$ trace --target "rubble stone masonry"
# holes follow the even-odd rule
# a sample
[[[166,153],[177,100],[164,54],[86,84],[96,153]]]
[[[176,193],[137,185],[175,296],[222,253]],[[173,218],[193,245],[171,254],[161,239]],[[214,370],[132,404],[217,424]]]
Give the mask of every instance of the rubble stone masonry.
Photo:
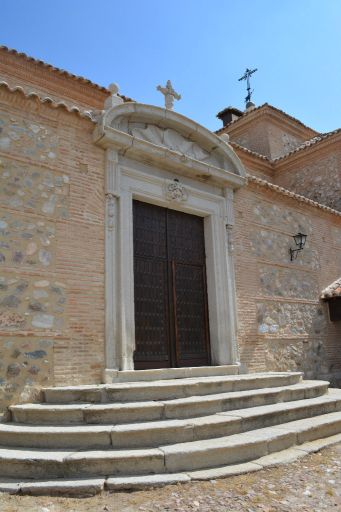
[[[299,158],[289,165],[283,162],[276,172],[276,176],[275,183],[286,188],[294,191],[331,208],[341,211],[341,151],[336,147],[331,149],[328,153],[318,151],[306,158],[302,158],[303,154]]]
[[[335,382],[341,378],[341,353],[340,349],[341,327],[338,322],[330,322],[327,305],[319,300],[320,293],[324,286],[339,275],[341,266],[340,217],[328,213],[250,182],[248,187],[240,190],[236,194],[235,256],[238,311],[238,336],[241,358],[250,370],[303,370],[308,377],[325,377]],[[300,230],[308,235],[306,246],[294,261],[290,262],[289,247],[295,248],[293,237]]]
[[[34,99],[25,99],[21,93],[12,93],[2,88],[0,92],[0,342],[0,405],[33,399],[42,384],[89,383],[100,382],[104,359],[104,193],[103,188],[104,158],[103,150],[92,144],[93,123],[74,114],[47,106]]]

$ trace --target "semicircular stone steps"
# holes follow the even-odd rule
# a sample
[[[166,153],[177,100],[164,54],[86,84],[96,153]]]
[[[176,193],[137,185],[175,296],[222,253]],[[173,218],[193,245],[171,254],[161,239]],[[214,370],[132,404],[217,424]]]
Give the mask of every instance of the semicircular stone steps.
[[[14,422],[33,424],[39,423],[48,425],[59,424],[121,424],[139,421],[152,421],[166,419],[180,419],[206,415],[238,409],[289,401],[311,398],[322,395],[328,390],[328,382],[322,381],[306,381],[301,383],[284,385],[279,387],[263,388],[206,395],[200,395],[171,399],[162,401],[158,400],[151,400],[144,402],[110,403],[91,403],[53,404],[49,403],[39,404],[27,404],[10,407]]]
[[[213,375],[152,381],[124,382],[94,386],[78,386],[43,389],[44,402],[40,404],[23,404],[10,407],[12,422],[0,423],[0,490],[37,494],[92,494],[102,489],[137,488],[199,478],[212,478],[263,467],[267,457],[292,450],[298,457],[304,453],[305,445],[320,439],[330,439],[341,434],[341,390],[328,390],[328,383],[324,381],[302,381],[301,374],[297,372],[238,375]]]
[[[98,403],[140,401],[151,400],[168,400],[174,398],[182,398],[191,396],[206,395],[227,392],[257,389],[295,384],[299,382],[302,376],[300,372],[274,373],[249,374],[230,376],[191,377],[185,378],[140,382],[133,382],[113,384],[45,388],[43,394],[46,402],[52,403],[79,402],[85,402]]]

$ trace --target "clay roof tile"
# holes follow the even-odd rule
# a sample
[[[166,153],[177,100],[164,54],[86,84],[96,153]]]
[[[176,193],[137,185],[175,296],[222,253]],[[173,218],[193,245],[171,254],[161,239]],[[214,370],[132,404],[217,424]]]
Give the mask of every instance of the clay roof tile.
[[[321,294],[321,298],[325,300],[338,297],[341,298],[341,277],[339,277],[339,278],[323,290]]]

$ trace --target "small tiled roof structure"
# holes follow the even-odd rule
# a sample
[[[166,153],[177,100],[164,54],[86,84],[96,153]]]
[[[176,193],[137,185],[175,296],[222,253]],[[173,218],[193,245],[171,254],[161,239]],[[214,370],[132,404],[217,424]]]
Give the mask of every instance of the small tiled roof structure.
[[[314,130],[296,118],[288,114],[284,111],[267,103],[258,106],[242,112],[232,107],[228,107],[220,112],[219,114],[223,114],[227,110],[232,108],[235,112],[239,111],[243,114],[241,115],[226,125],[216,131],[215,133],[219,134],[224,132],[226,128],[239,123],[247,117],[253,117],[257,115],[262,112],[273,112],[278,114],[287,119],[292,121],[296,124],[307,130],[316,135],[321,135],[315,130]]]
[[[323,290],[321,296],[322,299],[326,300],[338,297],[341,298],[341,277],[339,277],[339,278]]]

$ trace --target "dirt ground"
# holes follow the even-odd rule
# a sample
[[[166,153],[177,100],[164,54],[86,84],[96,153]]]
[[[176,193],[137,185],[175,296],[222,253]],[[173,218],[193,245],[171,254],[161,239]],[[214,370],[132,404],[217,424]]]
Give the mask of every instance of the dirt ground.
[[[175,485],[143,491],[133,492],[103,493],[94,497],[81,499],[20,496],[0,494],[0,512],[121,512],[158,512],[162,511],[183,512],[286,512],[299,510],[303,512],[341,511],[341,443],[306,457],[293,463],[248,474],[219,480]]]

